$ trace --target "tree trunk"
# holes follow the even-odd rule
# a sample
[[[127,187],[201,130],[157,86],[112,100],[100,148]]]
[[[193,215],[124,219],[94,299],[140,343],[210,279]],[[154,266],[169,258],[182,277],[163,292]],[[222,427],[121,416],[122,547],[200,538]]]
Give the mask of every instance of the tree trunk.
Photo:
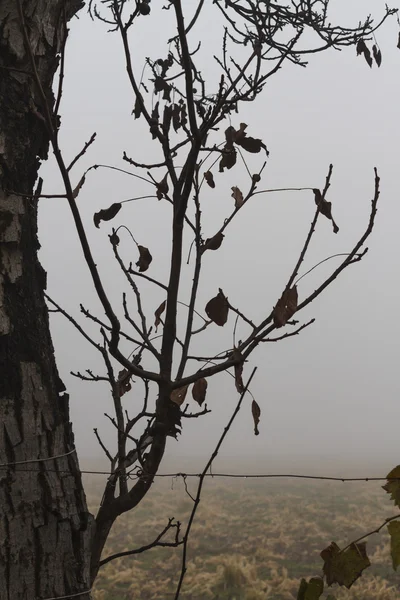
[[[65,597],[83,592],[90,587],[89,567],[92,517],[88,514],[69,417],[68,398],[57,371],[49,329],[48,315],[44,300],[45,274],[37,259],[37,201],[23,196],[32,193],[41,159],[46,158],[49,140],[45,124],[40,116],[43,111],[19,20],[17,0],[0,0],[0,464],[0,600],[30,600]],[[65,31],[65,23],[80,7],[80,1],[74,0],[21,0],[27,31],[41,83],[50,104],[54,102],[51,88]],[[68,456],[45,460],[71,451]],[[84,600],[91,598],[89,593],[78,596]],[[3,466],[20,461],[25,464]]]

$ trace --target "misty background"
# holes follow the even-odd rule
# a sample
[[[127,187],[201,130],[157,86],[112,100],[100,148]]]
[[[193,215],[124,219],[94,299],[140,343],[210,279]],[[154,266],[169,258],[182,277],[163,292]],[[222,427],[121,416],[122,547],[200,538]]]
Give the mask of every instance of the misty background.
[[[270,473],[284,468],[300,472],[315,467],[320,473],[349,467],[361,475],[379,468],[383,476],[400,461],[398,426],[400,417],[399,388],[400,291],[399,278],[400,251],[399,162],[400,50],[396,48],[399,24],[391,17],[376,35],[383,57],[381,68],[369,68],[362,56],[357,57],[355,48],[310,55],[307,69],[287,63],[269,81],[255,103],[241,105],[239,115],[232,114],[232,126],[247,123],[249,136],[261,137],[271,152],[258,189],[297,187],[323,187],[330,163],[335,167],[328,196],[340,233],[333,235],[331,222],[321,216],[308,256],[300,269],[300,275],[329,255],[350,251],[367,226],[374,189],[374,166],[381,177],[381,193],[375,230],[368,242],[369,251],[361,262],[351,266],[313,303],[297,316],[302,324],[315,316],[316,322],[299,335],[279,343],[261,344],[245,367],[244,378],[258,365],[251,389],[261,409],[260,436],[254,437],[249,396],[223,447],[220,465]],[[131,115],[135,100],[126,74],[121,41],[117,33],[108,33],[106,24],[91,21],[84,9],[71,23],[66,55],[66,75],[60,112],[62,120],[60,142],[67,164],[96,130],[96,142],[73,169],[74,184],[92,163],[112,165],[134,172],[122,158],[123,151],[139,162],[155,162],[161,158],[157,142],[152,140],[144,121]],[[315,211],[314,197],[311,191],[259,194],[250,200],[228,228],[220,250],[205,253],[197,307],[203,315],[206,302],[222,288],[231,303],[256,322],[267,316],[280,296],[297,259]],[[171,207],[167,202],[149,199],[126,203],[114,220],[94,228],[93,213],[116,202],[154,192],[148,184],[110,169],[91,170],[77,200],[102,279],[114,307],[122,315],[121,291],[128,290],[107,238],[113,228],[125,223],[139,243],[149,248],[154,259],[147,274],[167,283],[169,270]],[[60,314],[50,316],[58,368],[70,396],[71,416],[82,467],[103,454],[92,431],[95,426],[110,449],[116,449],[115,430],[103,413],[112,414],[112,400],[107,383],[86,383],[71,377],[70,372],[91,369],[97,374],[105,374],[101,357]],[[48,274],[48,294],[100,341],[100,332],[79,311],[80,302],[103,320],[104,313],[96,297],[66,199],[41,199],[39,216],[40,258]],[[207,403],[212,412],[200,419],[184,420],[180,440],[168,440],[166,464],[182,471],[189,460],[200,467],[210,454],[238,399],[233,378],[223,373],[209,381]],[[139,19],[129,35],[136,77],[140,79],[146,57],[167,58],[168,41],[176,32],[172,13],[153,0],[151,17]],[[223,176],[214,169],[216,189],[202,187],[203,237],[212,237],[232,210],[231,186],[239,186],[244,193],[250,186],[246,168],[240,162]],[[202,40],[199,56],[203,77],[214,85],[221,72],[212,57],[220,51],[221,20],[217,9],[208,3],[189,38],[192,50]],[[331,1],[331,21],[354,27],[371,12],[379,20],[386,3],[376,0]],[[233,313],[224,329],[213,325],[194,339],[193,350],[208,356],[232,346]],[[336,268],[340,259],[332,259],[319,267],[299,283],[299,302]],[[164,297],[162,290],[138,279],[149,324]],[[64,193],[53,157],[41,167],[45,193]],[[143,385],[138,381],[122,399],[131,416],[141,405]],[[127,262],[137,260],[137,250],[128,233],[121,231],[121,254]],[[189,301],[192,263],[185,267],[180,300]],[[266,157],[246,154],[251,173],[258,171]],[[190,20],[198,2],[185,0],[186,21]],[[236,339],[243,339],[248,329],[239,322]],[[189,362],[186,375],[198,369],[199,363]],[[185,259],[191,238],[185,237]],[[130,295],[130,306],[134,315],[135,299]],[[165,169],[152,173],[160,180]],[[179,323],[184,324],[185,310],[183,306]],[[222,142],[225,123],[218,134]],[[124,345],[127,355],[134,348]],[[155,367],[144,359],[143,366]]]

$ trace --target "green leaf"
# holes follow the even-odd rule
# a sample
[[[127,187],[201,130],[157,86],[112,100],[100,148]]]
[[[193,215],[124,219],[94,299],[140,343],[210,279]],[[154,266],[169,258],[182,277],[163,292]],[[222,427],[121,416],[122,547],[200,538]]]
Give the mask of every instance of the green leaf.
[[[346,551],[341,551],[335,542],[332,542],[330,546],[323,550],[320,555],[324,561],[323,570],[328,586],[334,583],[350,588],[355,581],[360,577],[364,569],[371,565],[366,552],[366,542],[356,544],[352,543]]]
[[[400,564],[400,521],[393,521],[388,524],[388,531],[390,535],[391,541],[391,554],[393,566],[393,570],[397,570],[397,568]]]
[[[382,487],[385,491],[391,495],[391,500],[393,500],[396,506],[400,507],[400,465],[397,465],[387,476],[388,482]]]
[[[322,578],[318,577],[314,577],[316,578],[311,578],[309,582],[302,578],[297,596],[297,600],[318,600],[321,596],[323,592],[324,588],[324,584]]]

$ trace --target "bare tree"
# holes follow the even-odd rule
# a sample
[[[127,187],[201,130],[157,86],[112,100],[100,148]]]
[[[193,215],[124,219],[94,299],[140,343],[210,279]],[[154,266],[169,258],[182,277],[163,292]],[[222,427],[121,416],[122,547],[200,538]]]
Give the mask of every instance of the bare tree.
[[[61,53],[59,90],[55,103],[50,92],[56,62],[53,50],[49,67],[44,61],[31,4],[16,0],[13,16],[14,44],[10,43],[1,92],[0,135],[5,138],[7,152],[3,153],[1,179],[2,250],[0,266],[2,345],[2,416],[5,424],[0,443],[2,457],[2,536],[10,540],[3,558],[4,574],[0,598],[81,595],[92,585],[101,565],[122,555],[101,556],[115,518],[137,506],[149,491],[163,457],[168,437],[179,435],[184,418],[198,418],[210,412],[205,402],[209,378],[223,372],[232,373],[240,399],[200,480],[191,518],[184,532],[180,523],[170,520],[157,538],[144,547],[122,554],[136,554],[156,545],[183,546],[182,568],[176,593],[178,599],[186,568],[188,538],[206,474],[241,406],[253,374],[244,377],[245,364],[260,343],[279,341],[298,334],[314,321],[300,323],[296,316],[319,296],[347,267],[361,260],[366,252],[365,243],[373,229],[379,195],[379,178],[376,170],[370,216],[359,239],[311,295],[303,296],[298,276],[320,217],[330,219],[334,233],[339,232],[327,197],[334,167],[329,166],[324,185],[307,188],[316,203],[311,225],[283,290],[258,323],[251,316],[251,306],[237,307],[221,289],[212,291],[205,308],[197,303],[204,257],[220,248],[232,222],[256,194],[283,191],[259,189],[268,156],[267,146],[236,115],[242,103],[256,100],[268,80],[288,61],[305,67],[308,54],[355,45],[370,63],[369,41],[374,31],[395,11],[388,9],[376,25],[370,17],[354,28],[332,25],[328,19],[329,0],[311,0],[288,3],[242,0],[216,0],[211,9],[223,14],[224,24],[220,55],[215,58],[220,77],[214,90],[202,72],[202,50],[190,44],[205,3],[200,0],[194,14],[185,18],[181,0],[167,2],[165,8],[174,14],[177,34],[172,37],[165,57],[145,60],[150,73],[147,82],[138,80],[131,61],[131,33],[142,18],[154,18],[150,1],[113,0],[90,6],[93,16],[106,22],[120,38],[133,97],[135,118],[144,120],[162,155],[161,161],[145,164],[123,152],[131,174],[147,183],[153,197],[171,205],[171,259],[165,282],[147,275],[153,258],[148,248],[136,242],[138,257],[136,265],[126,263],[120,254],[121,226],[111,230],[110,247],[133,295],[122,294],[122,310],[110,304],[75,201],[89,175],[105,165],[95,165],[75,177],[79,160],[95,141],[95,134],[68,165],[58,142],[58,113],[62,89],[66,23],[74,10],[59,10],[55,51]],[[94,524],[86,509],[65,398],[61,398],[44,305],[44,279],[37,279],[36,204],[41,195],[41,185],[33,192],[38,166],[36,156],[45,157],[49,140],[64,183],[64,192],[50,195],[67,199],[90,274],[105,315],[100,317],[82,306],[83,315],[99,325],[99,339],[93,339],[79,322],[46,294],[50,307],[66,316],[102,357],[106,374],[76,373],[83,380],[109,382],[115,414],[110,417],[117,435],[117,454],[111,454],[95,430],[112,470]],[[240,162],[249,175],[246,191],[232,185],[232,212],[208,239],[203,235],[203,196]],[[199,356],[191,352],[194,337],[227,323],[229,314],[234,314],[233,344],[216,355]],[[139,286],[144,278],[165,295],[150,325]],[[143,382],[143,405],[134,416],[126,413],[123,396],[130,392],[132,376]],[[34,574],[21,577],[13,558],[23,551],[20,539],[30,540],[28,560]],[[122,200],[94,214],[94,226],[117,217],[123,206]],[[189,298],[182,296],[181,281],[187,252],[192,282]],[[18,120],[6,122],[13,109],[4,101],[10,88],[15,95],[13,105],[22,106]],[[31,523],[15,532],[10,523],[27,509]],[[184,404],[189,388],[200,409],[193,413]],[[262,411],[253,397],[252,410],[256,435]],[[247,329],[245,339],[236,341],[236,325],[239,319]],[[248,164],[249,154],[261,156],[254,172]],[[61,563],[55,559],[54,539],[60,544]],[[310,47],[306,32],[313,31],[318,42]],[[379,51],[375,45],[374,60],[380,65]],[[190,248],[186,247],[186,232],[191,236]],[[69,454],[51,461],[46,458]]]

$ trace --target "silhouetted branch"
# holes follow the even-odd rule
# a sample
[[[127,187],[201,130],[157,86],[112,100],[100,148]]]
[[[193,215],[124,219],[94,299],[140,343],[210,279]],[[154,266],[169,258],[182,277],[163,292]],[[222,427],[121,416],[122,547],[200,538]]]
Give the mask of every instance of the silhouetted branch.
[[[173,523],[174,519],[171,518],[166,526],[153,542],[136,549],[117,553],[111,555],[104,559],[100,561],[99,566],[103,566],[109,562],[116,559],[121,557],[139,554],[151,549],[155,547],[175,547],[182,545],[183,541],[179,539],[180,532],[181,526],[180,522]],[[161,541],[168,531],[175,528],[175,537],[174,541],[170,542],[165,542]]]
[[[175,600],[178,600],[187,568],[186,566],[188,543],[191,530],[194,520],[200,501],[205,477],[212,464],[217,456],[222,445],[236,417],[239,412],[244,398],[248,390],[250,384],[253,378],[257,368],[254,368],[241,394],[237,404],[222,434],[219,439],[213,452],[206,464],[200,476],[196,495],[194,499],[194,504],[183,538],[183,547],[181,572],[175,596]]]

